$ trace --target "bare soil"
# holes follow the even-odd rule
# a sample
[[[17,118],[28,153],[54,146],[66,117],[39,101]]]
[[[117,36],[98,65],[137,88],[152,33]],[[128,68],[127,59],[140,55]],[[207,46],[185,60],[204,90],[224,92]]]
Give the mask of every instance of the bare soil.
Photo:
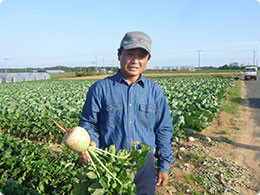
[[[241,170],[241,177],[246,174],[244,181],[238,181],[242,184],[237,186],[236,187],[237,192],[232,193],[220,193],[223,194],[237,194],[254,195],[258,194],[260,187],[260,172],[258,163],[255,163],[255,157],[260,150],[260,141],[253,137],[254,123],[250,115],[250,108],[241,104],[239,110],[239,114],[234,115],[226,112],[221,112],[217,114],[210,126],[194,136],[195,141],[190,141],[187,139],[183,140],[178,146],[173,148],[173,154],[175,157],[174,163],[170,167],[169,184],[165,187],[156,188],[156,194],[160,195],[177,194],[217,194],[213,192],[206,191],[207,186],[203,187],[204,184],[198,182],[196,183],[186,178],[197,177],[195,170],[203,166],[200,163],[209,158],[208,162],[213,161],[216,159],[231,164]],[[195,153],[202,154],[203,158],[199,159],[199,163],[193,160],[195,159],[187,158],[187,153]],[[244,82],[242,82],[241,93],[241,99],[245,100],[246,92]],[[205,138],[213,141],[205,142]],[[223,184],[220,177],[219,185]],[[226,100],[223,104],[230,104]],[[211,179],[215,178],[213,174]],[[181,151],[184,147],[185,151]],[[214,139],[214,144],[212,144]]]

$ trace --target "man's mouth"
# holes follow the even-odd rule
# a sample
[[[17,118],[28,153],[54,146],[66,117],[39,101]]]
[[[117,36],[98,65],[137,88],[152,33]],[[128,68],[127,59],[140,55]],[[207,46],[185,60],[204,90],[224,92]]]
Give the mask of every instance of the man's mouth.
[[[137,67],[131,66],[127,68],[129,69],[127,70],[131,70],[134,71],[140,69]]]

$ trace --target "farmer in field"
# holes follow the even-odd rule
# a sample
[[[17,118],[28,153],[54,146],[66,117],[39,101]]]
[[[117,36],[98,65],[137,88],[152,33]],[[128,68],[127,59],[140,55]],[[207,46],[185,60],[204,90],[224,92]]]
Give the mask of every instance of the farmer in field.
[[[142,32],[127,32],[122,40],[118,52],[118,59],[120,62],[120,70],[114,75],[98,81],[92,85],[89,89],[82,113],[82,117],[79,123],[79,125],[87,130],[91,138],[91,145],[104,148],[114,144],[117,149],[129,149],[131,144],[131,140],[137,141],[150,145],[152,151],[156,148],[155,156],[158,158],[158,176],[156,181],[155,174],[154,162],[152,152],[148,155],[145,165],[137,170],[137,174],[134,181],[136,185],[137,190],[136,194],[155,194],[155,185],[160,186],[165,186],[168,181],[168,168],[173,159],[171,151],[171,140],[173,129],[169,111],[165,96],[159,85],[152,81],[145,79],[141,74],[144,70],[151,56],[151,38],[146,34]],[[84,152],[80,156],[81,162],[86,162],[88,159]]]

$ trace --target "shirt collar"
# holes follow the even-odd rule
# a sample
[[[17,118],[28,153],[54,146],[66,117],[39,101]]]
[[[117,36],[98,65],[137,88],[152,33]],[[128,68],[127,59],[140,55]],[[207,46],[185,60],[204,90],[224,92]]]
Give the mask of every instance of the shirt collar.
[[[124,78],[120,73],[120,68],[115,75],[114,79],[115,77],[115,85],[118,84],[122,83],[120,82],[125,82],[126,84],[126,82]],[[144,87],[144,76],[143,78],[142,73],[139,78],[135,83],[136,83],[140,85],[143,87]]]

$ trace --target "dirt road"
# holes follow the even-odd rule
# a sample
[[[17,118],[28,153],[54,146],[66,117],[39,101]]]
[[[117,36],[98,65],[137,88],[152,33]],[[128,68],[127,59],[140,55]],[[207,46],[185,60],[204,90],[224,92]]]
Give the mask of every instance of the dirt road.
[[[241,132],[240,137],[240,148],[239,153],[242,155],[239,157],[243,158],[244,163],[249,167],[250,167],[255,174],[255,176],[258,181],[258,187],[260,187],[260,80],[254,81],[256,80],[248,80],[250,81],[245,81],[246,93],[245,97],[242,97],[242,109],[241,113],[242,121],[246,128]],[[246,115],[250,115],[248,118]],[[245,116],[243,114],[245,112]]]

